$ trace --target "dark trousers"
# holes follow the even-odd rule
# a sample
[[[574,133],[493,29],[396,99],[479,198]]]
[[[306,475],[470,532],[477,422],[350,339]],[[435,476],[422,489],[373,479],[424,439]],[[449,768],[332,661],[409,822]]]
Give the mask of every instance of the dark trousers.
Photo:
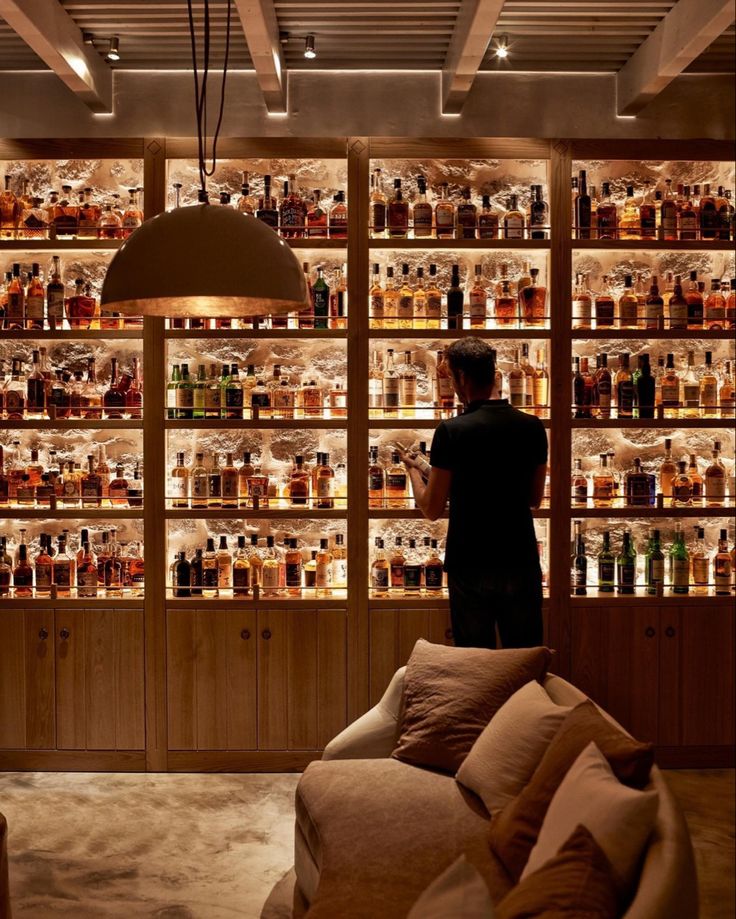
[[[496,624],[503,648],[535,647],[543,644],[542,594],[541,571],[532,567],[527,573],[462,572],[448,573],[448,583],[452,629],[455,647],[467,647],[496,648]]]

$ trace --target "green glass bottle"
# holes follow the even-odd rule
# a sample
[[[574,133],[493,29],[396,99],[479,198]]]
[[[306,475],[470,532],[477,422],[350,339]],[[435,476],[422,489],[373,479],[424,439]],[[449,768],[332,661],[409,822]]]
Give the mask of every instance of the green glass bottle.
[[[618,593],[623,594],[634,594],[636,583],[636,552],[630,531],[625,531],[623,535],[622,546],[621,552],[617,558],[617,569]]]
[[[682,530],[678,528],[674,535],[674,540],[669,552],[670,560],[670,583],[672,592],[676,594],[689,594],[690,562],[689,554],[686,547]]]
[[[167,406],[167,419],[173,419],[177,418],[177,408],[176,395],[179,384],[181,380],[180,365],[176,364],[173,366],[171,379],[167,386],[166,402]]]
[[[614,591],[616,560],[610,546],[610,532],[606,530],[603,534],[603,545],[598,557],[598,590],[605,593]]]
[[[193,415],[193,398],[194,386],[189,374],[188,364],[181,364],[181,378],[176,389],[176,418],[185,420],[192,419]]]
[[[663,592],[665,559],[660,544],[660,531],[655,529],[652,532],[646,556],[646,569],[647,591],[649,595],[661,596]]]
[[[577,596],[582,596],[587,594],[587,561],[585,541],[582,535],[578,535],[576,539],[575,551],[573,559],[573,580],[574,594]]]
[[[312,288],[312,297],[314,309],[314,329],[327,329],[329,326],[329,310],[330,290],[328,285],[323,276],[323,271],[322,267],[317,267],[317,278]]]
[[[199,419],[205,418],[206,384],[207,385],[205,364],[199,364],[196,379],[193,386],[193,413],[192,418]]]
[[[226,410],[226,399],[227,387],[230,377],[230,364],[222,364],[221,369],[221,373],[219,378],[220,396],[220,418],[228,418]]]

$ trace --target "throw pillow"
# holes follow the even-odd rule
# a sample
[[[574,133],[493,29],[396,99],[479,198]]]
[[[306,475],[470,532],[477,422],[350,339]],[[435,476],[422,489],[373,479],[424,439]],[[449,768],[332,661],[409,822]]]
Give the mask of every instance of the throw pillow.
[[[570,837],[555,856],[509,891],[496,907],[496,919],[579,919],[583,917],[599,919],[615,919],[619,915],[616,889],[610,864],[606,856],[589,831],[579,824]]]
[[[619,881],[622,893],[629,891],[636,880],[640,858],[656,820],[659,796],[656,791],[638,791],[622,785],[615,777],[608,762],[594,742],[591,742],[573,764],[550,802],[537,842],[521,875],[522,881],[554,857],[576,826],[581,823],[589,830],[609,860]]]
[[[551,799],[572,764],[587,745],[593,740],[608,761],[616,777],[625,784],[642,789],[647,783],[653,759],[653,745],[636,741],[603,716],[591,701],[587,700],[574,708],[565,720],[553,739],[529,782],[519,795],[490,821],[490,846],[513,880],[518,880],[536,841]]]
[[[544,754],[547,747],[572,708],[555,704],[541,685],[532,680],[516,692],[504,703],[481,733],[456,774],[457,780],[480,797],[491,815],[496,814],[525,787]]]
[[[421,639],[415,645],[406,668],[403,717],[398,745],[391,755],[409,764],[435,768],[455,773],[480,733],[504,702],[527,681],[544,678],[551,656],[550,649],[544,648],[495,650],[472,648],[459,648],[433,644]]]
[[[473,865],[468,862],[465,856],[460,856],[443,872],[428,885],[414,904],[406,919],[459,919],[493,919],[494,915],[492,899],[485,882]]]

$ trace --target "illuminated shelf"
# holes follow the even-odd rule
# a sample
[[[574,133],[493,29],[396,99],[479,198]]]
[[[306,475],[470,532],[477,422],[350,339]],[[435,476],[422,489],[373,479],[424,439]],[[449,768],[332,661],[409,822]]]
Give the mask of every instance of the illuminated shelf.
[[[116,330],[3,330],[2,337],[6,339],[33,340],[39,341],[44,340],[67,340],[71,341],[84,340],[106,340],[110,339],[121,340],[141,340],[143,336],[143,329],[120,329]]]
[[[445,420],[457,416],[453,414],[447,415],[442,418],[434,417],[423,417],[410,419],[404,418],[383,418],[379,419],[373,418],[369,418],[368,425],[369,429],[409,429],[414,430],[436,426],[441,420]],[[550,419],[540,419],[546,429],[550,426]]]
[[[527,329],[523,328],[495,329],[475,329],[469,327],[458,330],[440,329],[401,329],[395,328],[373,329],[369,331],[369,339],[396,340],[410,339],[424,340],[445,339],[454,340],[464,333],[480,338],[504,340],[533,339],[550,339],[551,331],[547,328],[539,328]]]
[[[573,250],[584,249],[619,251],[647,250],[682,251],[733,251],[735,241],[729,240],[647,240],[573,239],[571,242]]]
[[[252,508],[219,508],[215,507],[204,509],[166,509],[165,514],[167,519],[240,519],[244,520],[253,519],[345,519],[347,515],[347,509],[322,509],[306,507],[300,508],[283,508],[266,506],[256,510]]]
[[[164,336],[168,339],[305,339],[311,340],[318,339],[347,339],[347,329],[309,329],[305,330],[287,329],[225,329],[191,330],[167,329]]]
[[[671,330],[621,329],[612,328],[591,330],[581,329],[573,329],[571,334],[572,340],[640,340],[644,339],[661,340],[680,340],[733,341],[736,334],[734,330],[717,331],[713,330]]]
[[[287,239],[280,237],[290,248],[297,249],[310,249],[343,250],[347,249],[348,241],[346,237],[340,238],[329,238],[321,237],[311,238],[307,237]]]
[[[107,430],[114,429],[143,430],[143,420],[107,419],[89,419],[29,420],[0,420],[0,430],[76,430],[80,429],[93,430]]]
[[[8,518],[19,519],[42,519],[46,520],[65,519],[143,519],[143,508],[61,508],[53,510],[49,508],[29,508],[0,506],[0,519]]]
[[[571,595],[569,599],[573,604],[582,605],[615,605],[619,604],[629,606],[633,604],[674,605],[696,605],[700,603],[712,607],[714,599],[733,603],[734,593],[718,595],[713,587],[709,588],[707,594],[673,594],[668,587],[661,596],[647,594],[645,586],[637,586],[635,594],[604,593],[593,587],[587,587],[588,593],[582,596]]]
[[[37,609],[41,608],[64,609],[141,609],[144,603],[143,598],[139,596],[133,597],[125,596],[114,598],[88,598],[74,596],[70,598],[35,597],[31,598],[17,598],[0,597],[0,615],[3,609]]]
[[[385,591],[378,594],[369,588],[368,604],[370,609],[389,609],[397,611],[405,609],[448,609],[449,595],[447,589],[443,587],[442,591],[428,592],[419,592],[411,596],[398,592],[394,595],[386,595]],[[549,599],[549,589],[545,586],[543,590],[543,602]]]
[[[314,609],[316,605],[321,609],[344,609],[347,602],[347,590],[340,591],[341,596],[318,597],[313,589],[302,588],[302,592],[305,596],[301,598],[288,597],[283,590],[278,597],[263,597],[261,592],[256,600],[252,595],[246,598],[233,598],[230,590],[227,597],[215,598],[194,597],[190,598],[174,598],[172,588],[167,588],[166,610],[214,610],[226,608],[227,610],[248,609],[270,609],[281,610],[285,607],[297,609]]]
[[[106,250],[113,251],[119,249],[126,240],[119,239],[29,239],[0,239],[0,250],[43,251],[65,251]]]
[[[369,519],[379,520],[384,519],[388,520],[395,519],[425,519],[422,513],[419,509],[411,507],[402,509],[392,508],[378,509],[374,508],[370,508],[368,513]],[[548,519],[551,511],[547,508],[532,510],[532,516],[536,519]],[[449,514],[446,510],[439,519],[447,519]]]
[[[220,429],[224,430],[237,429],[324,429],[329,430],[346,429],[348,424],[346,418],[300,418],[296,419],[224,419],[164,420],[165,429],[185,429],[189,430],[204,429]]]
[[[691,517],[695,518],[706,517],[721,517],[736,516],[736,507],[732,506],[711,507],[707,506],[677,507],[651,507],[631,506],[607,508],[579,508],[572,506],[571,511],[572,518],[629,518],[633,517],[648,518]]]
[[[435,250],[491,250],[500,249],[509,251],[531,249],[550,249],[552,242],[548,239],[451,239],[417,238],[412,239],[399,238],[397,239],[369,239],[368,244],[370,250],[400,250],[404,249]]]
[[[596,427],[610,429],[633,428],[633,429],[662,428],[672,429],[681,428],[693,429],[702,428],[706,429],[732,427],[735,422],[734,418],[715,419],[711,418],[670,418],[636,419],[622,418],[594,419],[571,419],[571,428],[591,429]]]

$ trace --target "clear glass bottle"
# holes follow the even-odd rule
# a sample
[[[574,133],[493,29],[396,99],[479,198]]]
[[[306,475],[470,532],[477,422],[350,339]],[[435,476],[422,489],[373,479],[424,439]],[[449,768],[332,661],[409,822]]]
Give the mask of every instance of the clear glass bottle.
[[[406,468],[400,459],[399,451],[392,451],[390,464],[385,471],[385,501],[387,508],[398,509],[407,507],[409,498],[408,476]]]

